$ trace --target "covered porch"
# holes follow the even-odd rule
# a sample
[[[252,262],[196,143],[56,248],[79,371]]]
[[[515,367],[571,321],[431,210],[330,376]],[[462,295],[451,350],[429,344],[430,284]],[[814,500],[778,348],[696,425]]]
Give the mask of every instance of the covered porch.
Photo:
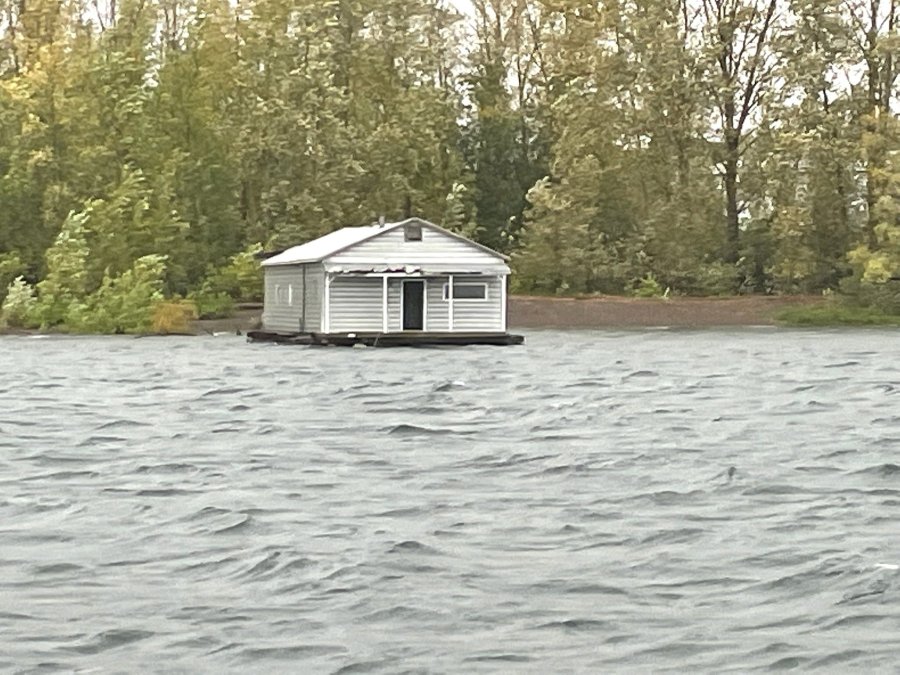
[[[325,275],[322,332],[327,335],[346,333],[377,333],[382,335],[400,333],[507,333],[507,273],[487,274],[475,272],[438,272],[423,270],[346,271],[328,270]]]

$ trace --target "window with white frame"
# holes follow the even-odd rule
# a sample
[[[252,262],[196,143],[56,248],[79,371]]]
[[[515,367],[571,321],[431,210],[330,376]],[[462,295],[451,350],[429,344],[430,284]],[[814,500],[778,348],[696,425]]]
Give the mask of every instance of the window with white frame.
[[[488,299],[488,288],[486,283],[460,282],[453,284],[453,300],[477,300],[482,301]],[[450,284],[446,282],[443,286],[443,300],[450,300]]]
[[[293,289],[292,285],[283,285],[277,284],[275,287],[275,305],[293,305]]]

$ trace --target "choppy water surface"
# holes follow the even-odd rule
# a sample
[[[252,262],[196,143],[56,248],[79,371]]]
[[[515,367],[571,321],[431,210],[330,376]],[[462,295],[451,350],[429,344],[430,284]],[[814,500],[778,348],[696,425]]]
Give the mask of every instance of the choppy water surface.
[[[893,668],[900,658],[900,339],[889,331],[537,332],[520,348],[345,350],[248,345],[239,338],[1,338],[0,360],[0,670],[82,669],[289,672],[503,671],[732,670],[793,666],[860,670]]]

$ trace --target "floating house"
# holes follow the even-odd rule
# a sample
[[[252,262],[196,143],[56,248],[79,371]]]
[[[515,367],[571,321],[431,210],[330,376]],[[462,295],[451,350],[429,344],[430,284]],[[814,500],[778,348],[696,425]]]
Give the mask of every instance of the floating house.
[[[507,333],[507,289],[510,270],[505,256],[462,236],[417,217],[398,222],[344,228],[307,243],[286,250],[263,261],[265,280],[265,299],[261,330],[249,334],[250,339],[312,344],[391,346],[421,344],[519,344],[523,338]]]

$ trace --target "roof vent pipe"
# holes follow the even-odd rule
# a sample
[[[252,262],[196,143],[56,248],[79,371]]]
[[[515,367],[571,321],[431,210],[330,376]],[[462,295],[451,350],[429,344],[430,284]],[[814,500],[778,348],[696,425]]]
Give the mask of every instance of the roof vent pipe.
[[[379,216],[378,223],[379,227],[384,227],[385,223],[385,217],[386,216],[383,215]]]

